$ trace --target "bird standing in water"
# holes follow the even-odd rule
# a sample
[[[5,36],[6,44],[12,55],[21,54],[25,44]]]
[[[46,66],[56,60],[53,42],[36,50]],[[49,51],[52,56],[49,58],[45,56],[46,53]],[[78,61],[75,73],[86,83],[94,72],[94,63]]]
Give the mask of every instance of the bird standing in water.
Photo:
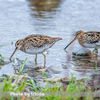
[[[90,31],[86,32],[79,30],[81,31],[76,32],[75,38],[64,48],[65,51],[67,47],[77,39],[78,39],[79,44],[84,47],[89,48],[96,48],[92,51],[95,51],[96,50],[98,54],[98,48],[100,48],[100,32],[96,31]]]
[[[58,37],[51,37],[43,35],[39,35],[38,34],[34,35],[30,35],[23,39],[18,40],[15,44],[15,49],[10,58],[11,59],[14,54],[17,50],[20,50],[26,53],[31,54],[35,54],[36,55],[35,60],[35,65],[37,65],[37,54],[41,54],[41,52],[44,56],[44,66],[45,68],[46,61],[46,57],[44,53],[42,53],[46,51],[51,47],[52,47],[54,43],[55,43],[59,40],[62,40],[62,38]]]

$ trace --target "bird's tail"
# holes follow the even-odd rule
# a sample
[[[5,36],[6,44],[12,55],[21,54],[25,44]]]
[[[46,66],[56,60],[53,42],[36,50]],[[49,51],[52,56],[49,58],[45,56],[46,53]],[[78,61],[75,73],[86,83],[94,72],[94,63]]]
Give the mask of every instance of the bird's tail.
[[[55,40],[56,41],[62,40],[62,38],[58,37],[56,37]]]
[[[58,37],[53,37],[55,38],[50,38],[52,39],[48,42],[53,45],[55,43],[60,40],[62,40],[62,38]]]

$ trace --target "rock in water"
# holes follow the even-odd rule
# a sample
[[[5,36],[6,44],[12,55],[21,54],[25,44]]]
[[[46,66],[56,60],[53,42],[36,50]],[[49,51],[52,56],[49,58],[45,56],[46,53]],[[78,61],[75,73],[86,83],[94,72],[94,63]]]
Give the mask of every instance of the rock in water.
[[[72,53],[73,55],[78,56],[91,56],[91,51],[89,49],[85,48],[79,48],[75,49]]]
[[[63,68],[59,66],[60,67],[54,66],[49,66],[46,70],[45,72],[56,74],[60,73],[61,72],[65,70]]]

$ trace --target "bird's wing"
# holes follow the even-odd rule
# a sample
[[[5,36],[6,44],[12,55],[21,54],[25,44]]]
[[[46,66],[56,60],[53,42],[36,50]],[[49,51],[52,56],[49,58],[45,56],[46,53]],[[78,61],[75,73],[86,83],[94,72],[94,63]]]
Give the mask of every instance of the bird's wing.
[[[28,44],[35,47],[41,47],[46,44],[49,44],[50,40],[49,42],[50,38],[51,37],[40,35],[36,36],[38,35],[34,36],[33,35],[28,37],[27,36],[24,40],[25,44],[27,43]]]
[[[87,42],[91,43],[95,43],[96,44],[97,43],[98,44],[100,40],[100,32],[96,33],[98,32],[92,31],[94,32],[88,32],[88,33],[86,37]]]
[[[52,45],[57,41],[63,39],[58,37],[55,38],[43,35],[39,35],[35,34],[37,35],[30,35],[25,38],[24,37],[24,42],[25,44],[24,45],[28,44],[34,47],[41,47],[45,45],[49,45],[47,44]]]

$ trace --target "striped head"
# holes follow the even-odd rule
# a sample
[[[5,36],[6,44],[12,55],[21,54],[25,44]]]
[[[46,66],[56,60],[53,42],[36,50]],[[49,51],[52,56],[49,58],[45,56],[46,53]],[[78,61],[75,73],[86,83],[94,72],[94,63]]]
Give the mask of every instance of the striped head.
[[[81,36],[83,35],[84,31],[80,30],[81,31],[77,31],[75,37],[75,39],[77,39]]]
[[[15,46],[17,50],[21,50],[23,43],[23,39],[18,40],[15,44]]]
[[[72,43],[77,39],[78,39],[83,35],[84,31],[80,30],[81,31],[77,31],[75,35],[75,37],[64,49],[64,50]]]

